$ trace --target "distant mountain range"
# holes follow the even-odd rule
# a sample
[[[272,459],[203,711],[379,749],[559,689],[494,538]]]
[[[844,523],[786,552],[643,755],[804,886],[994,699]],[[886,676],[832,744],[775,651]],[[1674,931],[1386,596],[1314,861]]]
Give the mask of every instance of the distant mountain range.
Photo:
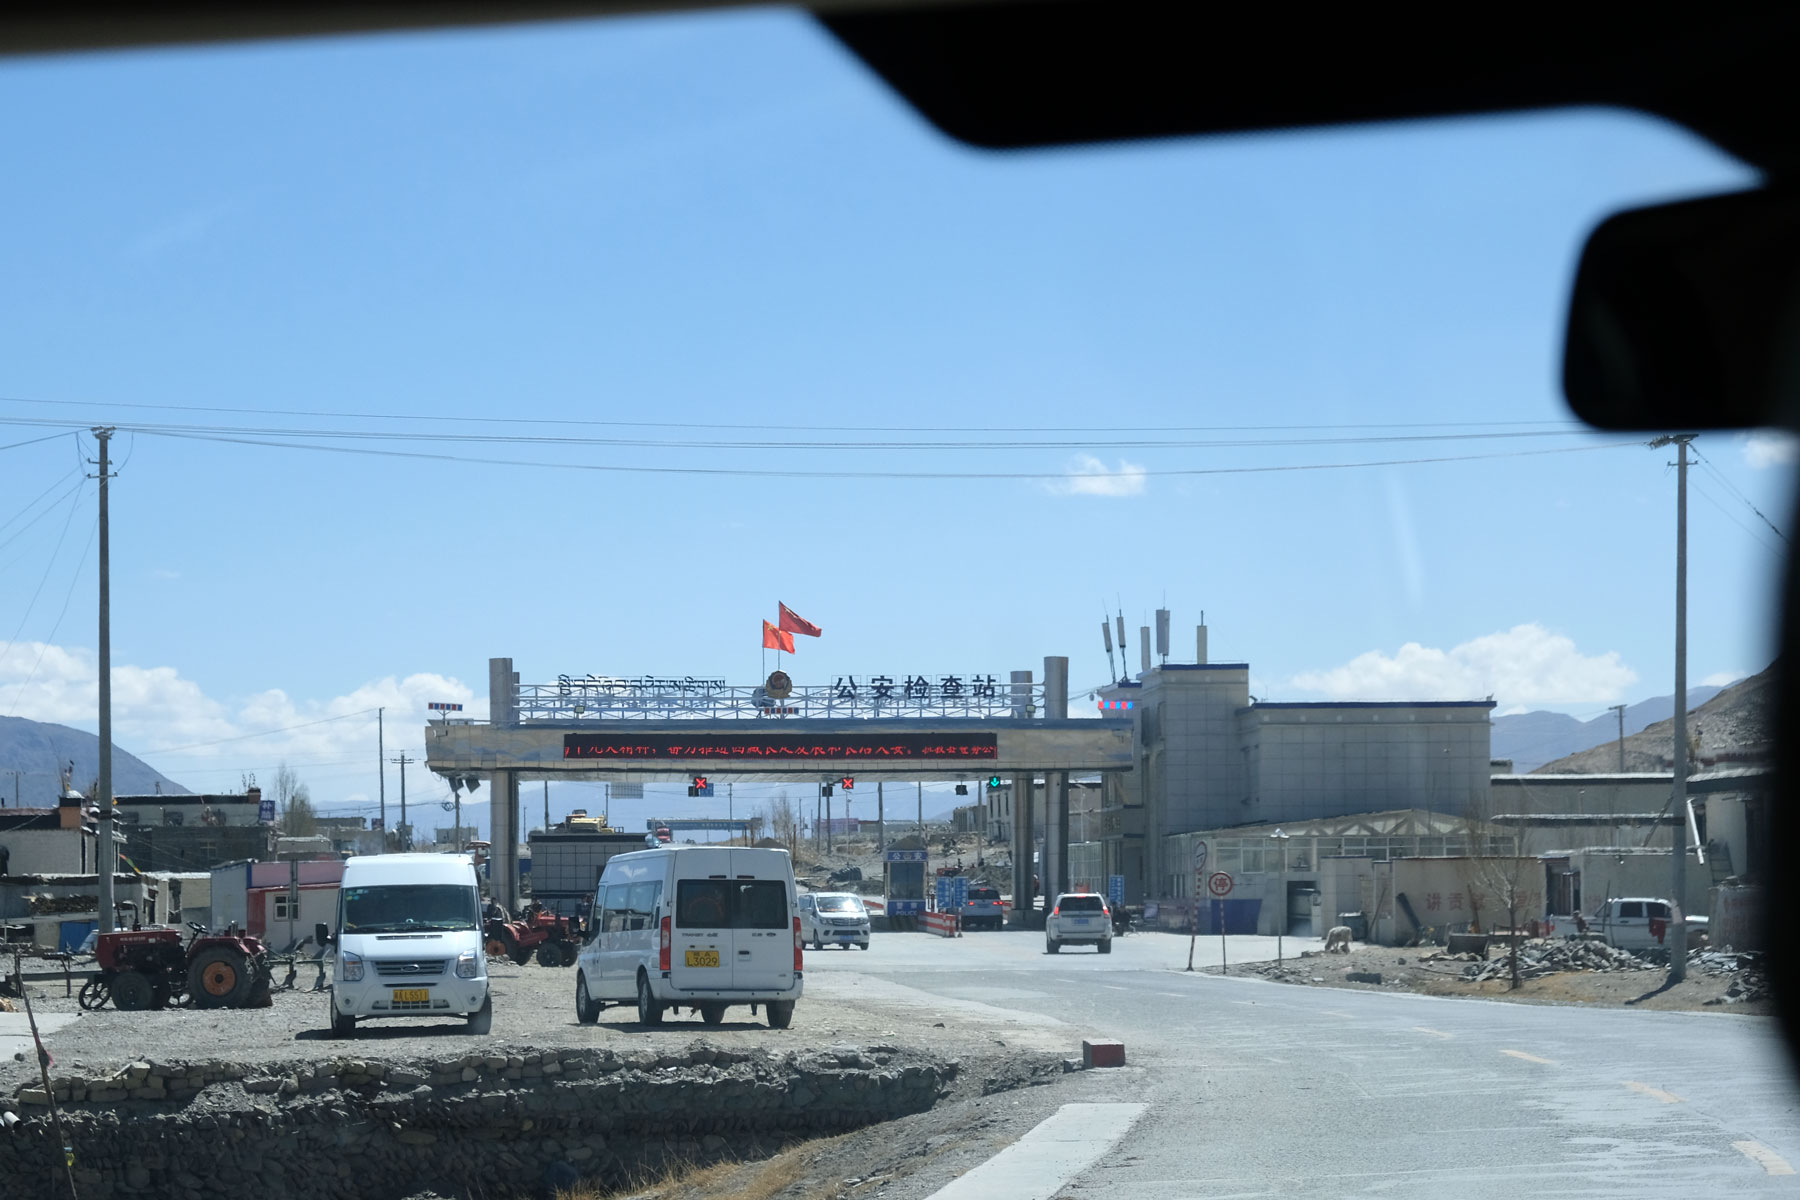
[[[85,792],[98,774],[99,740],[95,735],[63,725],[39,722],[17,717],[0,717],[0,795],[8,806],[14,805],[15,789],[19,804],[26,807],[54,807],[61,794],[61,772],[74,762],[74,785]],[[115,795],[165,794],[186,795],[190,791],[113,744],[113,789]]]
[[[1585,722],[1565,713],[1535,711],[1495,718],[1492,723],[1491,756],[1497,759],[1512,759],[1516,773],[1531,772],[1544,764],[1606,743],[1616,743],[1619,730],[1617,716],[1610,711]],[[1624,731],[1628,737],[1659,721],[1670,720],[1674,712],[1673,695],[1644,700],[1625,709]],[[1709,686],[1688,689],[1689,711],[1713,699],[1722,689]]]

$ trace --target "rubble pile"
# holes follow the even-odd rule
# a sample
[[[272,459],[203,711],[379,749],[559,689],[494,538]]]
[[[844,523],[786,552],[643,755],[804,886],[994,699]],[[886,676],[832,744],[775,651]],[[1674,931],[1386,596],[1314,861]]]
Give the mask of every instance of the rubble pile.
[[[1519,950],[1520,978],[1536,978],[1564,971],[1586,971],[1653,970],[1654,964],[1628,951],[1611,947],[1596,941],[1567,940],[1563,941],[1535,941],[1523,943]],[[1510,947],[1499,946],[1489,961],[1464,967],[1463,978],[1476,982],[1511,978]]]
[[[1770,997],[1771,990],[1760,954],[1702,950],[1691,951],[1688,960],[1690,974],[1699,973],[1715,977],[1727,977],[1731,980],[1724,996],[1705,1001],[1710,1006],[1763,1000]]]

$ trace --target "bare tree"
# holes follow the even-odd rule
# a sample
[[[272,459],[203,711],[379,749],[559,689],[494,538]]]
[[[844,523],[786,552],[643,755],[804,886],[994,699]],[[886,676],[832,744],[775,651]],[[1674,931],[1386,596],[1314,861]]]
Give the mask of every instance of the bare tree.
[[[276,802],[279,825],[285,835],[293,837],[312,836],[317,832],[316,814],[307,785],[299,780],[296,773],[283,761],[278,769],[271,787],[271,797]]]
[[[770,836],[787,846],[791,852],[797,849],[801,819],[801,814],[788,793],[784,789],[764,806],[762,813],[756,818],[768,828]]]
[[[1509,948],[1509,991],[1520,988],[1520,924],[1529,914],[1536,891],[1533,882],[1541,876],[1541,862],[1524,856],[1519,841],[1519,825],[1509,837],[1492,819],[1493,813],[1481,811],[1479,805],[1471,805],[1465,824],[1471,867],[1466,883],[1473,920],[1471,932],[1483,933],[1481,911],[1484,906],[1489,909],[1489,933],[1503,913]]]

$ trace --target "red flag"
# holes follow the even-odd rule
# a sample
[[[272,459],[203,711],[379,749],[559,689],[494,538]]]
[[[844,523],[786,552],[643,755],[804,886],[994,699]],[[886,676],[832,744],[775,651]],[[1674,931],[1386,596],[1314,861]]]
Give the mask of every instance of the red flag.
[[[822,637],[821,629],[797,615],[783,603],[779,605],[780,613],[780,631],[812,637]]]
[[[762,622],[763,628],[763,647],[775,649],[793,653],[795,648],[792,636],[765,620]]]

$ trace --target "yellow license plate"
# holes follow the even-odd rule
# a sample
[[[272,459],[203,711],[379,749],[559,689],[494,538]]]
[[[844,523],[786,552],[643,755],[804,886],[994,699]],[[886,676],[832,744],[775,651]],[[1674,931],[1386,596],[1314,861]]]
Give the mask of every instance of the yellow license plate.
[[[431,994],[425,989],[397,989],[392,992],[393,1003],[411,1003],[428,1002]]]
[[[689,967],[708,967],[715,968],[720,965],[719,952],[715,950],[687,950],[685,954],[685,964]]]

